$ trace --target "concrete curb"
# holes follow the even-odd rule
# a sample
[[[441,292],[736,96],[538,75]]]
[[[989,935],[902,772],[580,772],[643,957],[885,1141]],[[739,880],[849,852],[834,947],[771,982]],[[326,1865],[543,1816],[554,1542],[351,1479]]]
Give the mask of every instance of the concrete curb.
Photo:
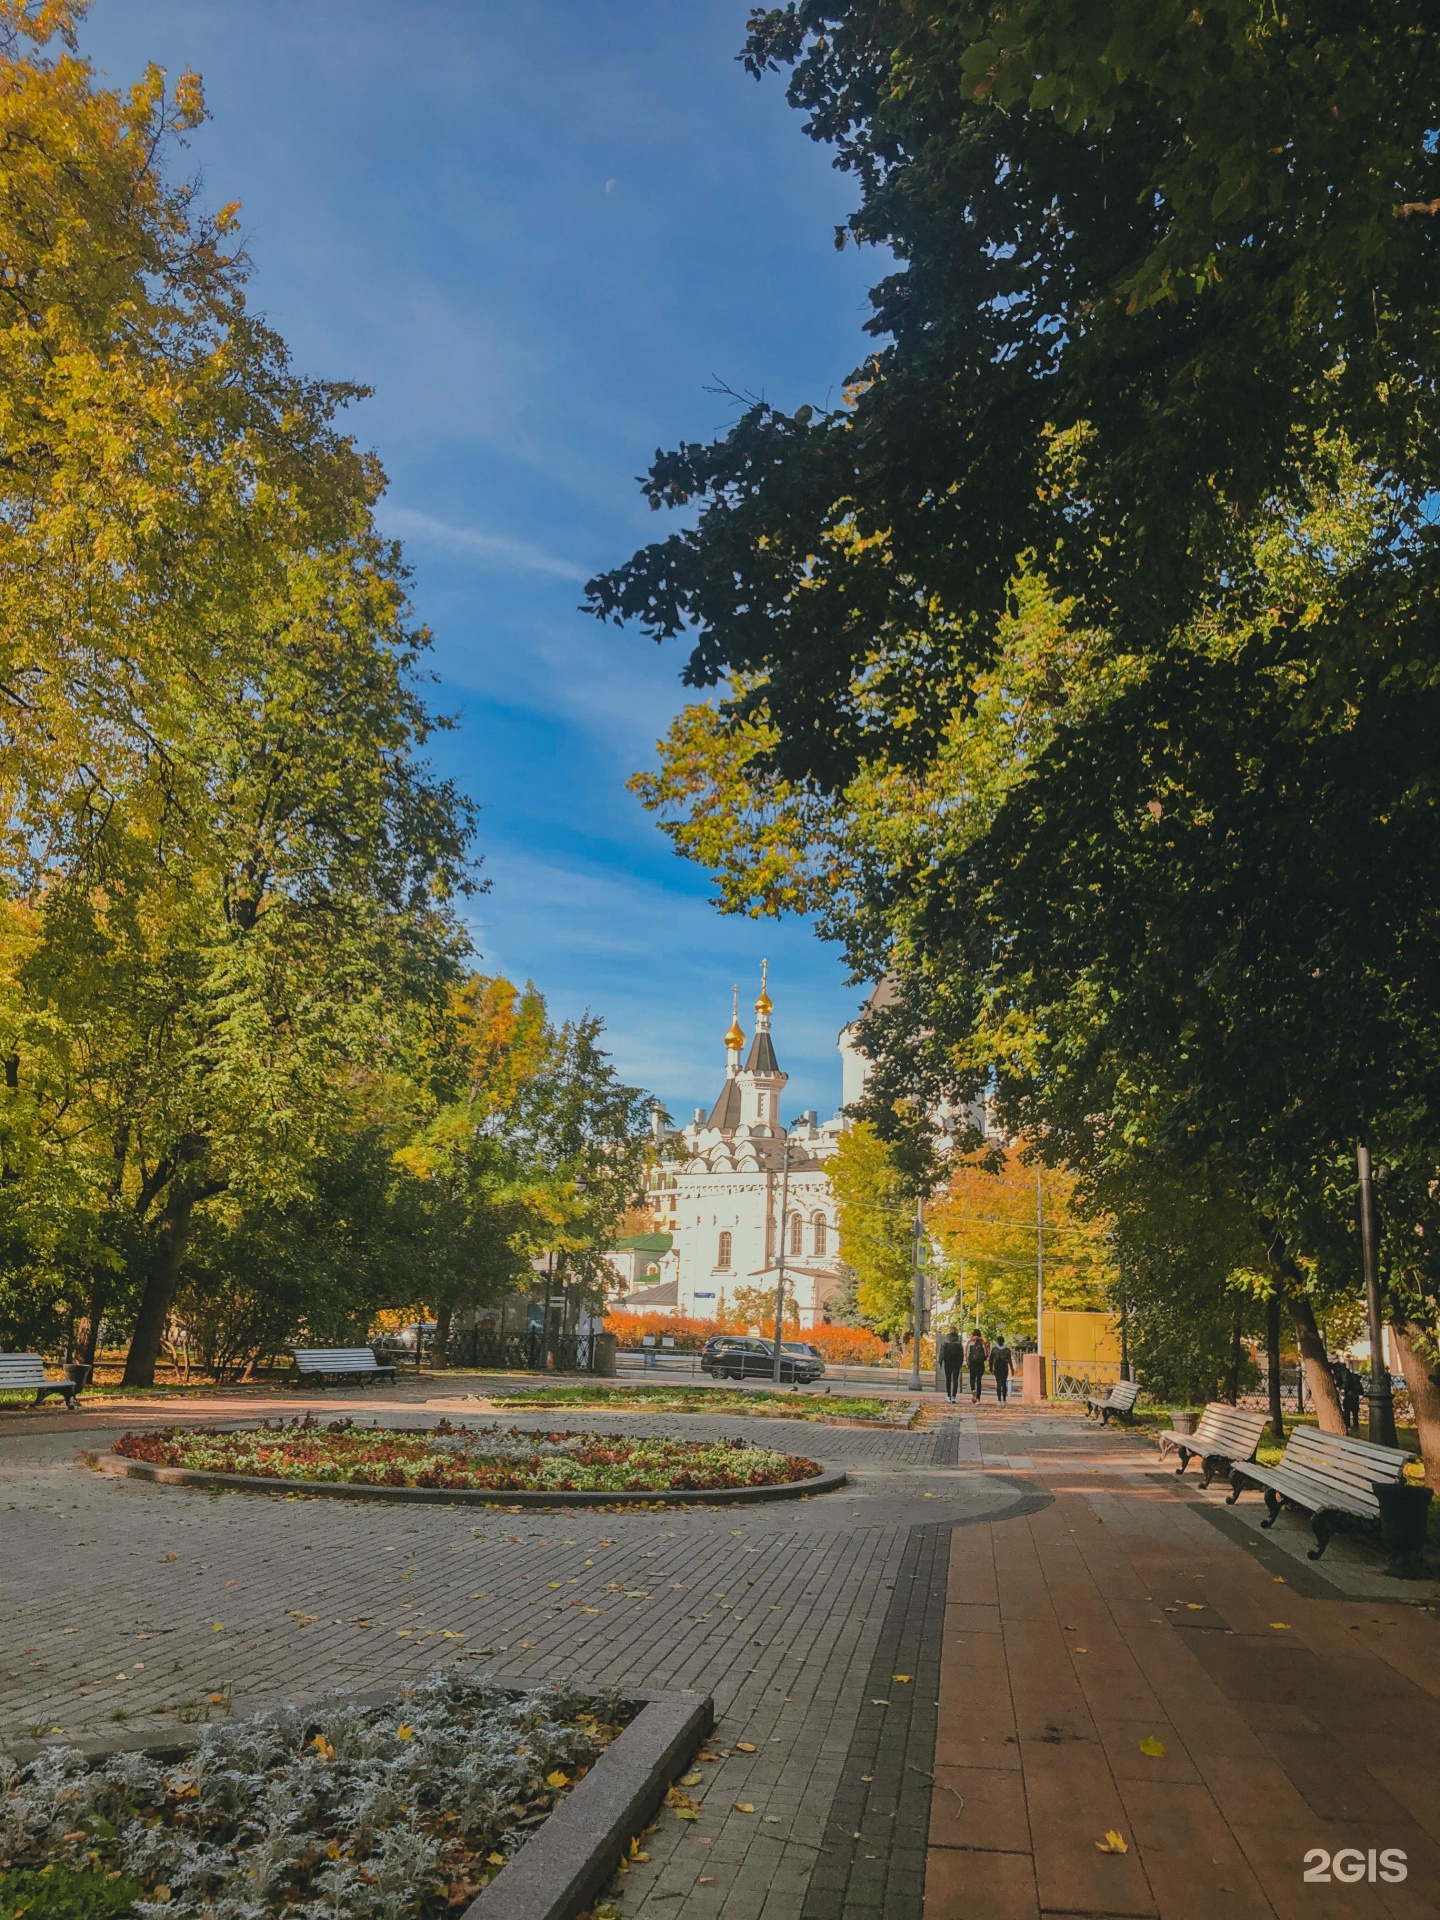
[[[714,1725],[713,1699],[692,1690],[625,1688],[620,1695],[642,1709],[584,1777],[461,1915],[459,1920],[575,1920],[609,1881],[634,1837],[641,1833],[663,1800],[666,1790]],[[161,1761],[181,1760],[203,1737],[198,1730],[157,1742],[136,1734],[101,1743],[77,1741],[43,1743],[79,1747],[90,1759],[102,1760],[113,1753],[142,1751]],[[477,1673],[466,1676],[468,1683],[517,1694],[534,1692],[545,1682]],[[350,1696],[350,1703],[367,1709],[397,1706],[401,1696],[391,1689]],[[43,1749],[39,1744],[9,1750],[22,1766]]]
[[[284,1480],[159,1466],[106,1453],[82,1450],[77,1457],[79,1463],[100,1472],[163,1484],[215,1490],[357,1499],[362,1501],[497,1506],[502,1507],[731,1505],[800,1498],[833,1491],[847,1484],[844,1470],[832,1469],[798,1482],[726,1489],[605,1492],[579,1491],[532,1491],[496,1492],[485,1490],[397,1487]]]

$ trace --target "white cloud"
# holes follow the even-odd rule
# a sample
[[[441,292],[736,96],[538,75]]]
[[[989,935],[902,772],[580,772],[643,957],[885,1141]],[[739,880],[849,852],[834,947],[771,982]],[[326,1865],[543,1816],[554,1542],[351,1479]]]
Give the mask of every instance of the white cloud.
[[[397,537],[465,556],[491,569],[538,573],[582,583],[590,576],[584,567],[548,552],[530,542],[512,536],[455,526],[413,509],[387,504],[379,515],[388,531]]]

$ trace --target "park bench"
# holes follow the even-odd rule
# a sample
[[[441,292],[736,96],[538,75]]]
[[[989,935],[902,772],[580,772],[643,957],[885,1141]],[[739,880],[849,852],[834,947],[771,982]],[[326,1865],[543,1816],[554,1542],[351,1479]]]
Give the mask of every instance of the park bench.
[[[1232,1491],[1226,1503],[1233,1505],[1247,1487],[1263,1492],[1269,1516],[1261,1525],[1270,1529],[1286,1501],[1311,1513],[1317,1547],[1307,1555],[1313,1561],[1321,1557],[1336,1526],[1345,1520],[1357,1520],[1372,1526],[1380,1524],[1380,1510],[1371,1483],[1400,1483],[1405,1465],[1418,1456],[1404,1450],[1379,1446],[1305,1426],[1294,1429],[1280,1463],[1272,1469],[1250,1463],[1233,1465],[1230,1475]]]
[[[40,1405],[49,1394],[63,1395],[68,1409],[74,1410],[78,1388],[71,1380],[53,1381],[47,1378],[41,1356],[37,1354],[0,1354],[0,1392],[35,1390],[34,1405]]]
[[[1223,1470],[1228,1474],[1233,1464],[1252,1461],[1268,1421],[1266,1412],[1242,1409],[1223,1403],[1209,1403],[1191,1435],[1167,1432],[1158,1435],[1161,1454],[1173,1449],[1179,1454],[1180,1464],[1176,1470],[1177,1475],[1184,1473],[1191,1457],[1199,1458],[1202,1463],[1201,1487],[1206,1487],[1217,1471]]]
[[[292,1350],[296,1370],[292,1383],[302,1384],[308,1379],[324,1380],[333,1377],[375,1379],[385,1376],[393,1383],[397,1371],[393,1364],[378,1363],[370,1347],[346,1349]]]
[[[1099,1414],[1104,1425],[1108,1425],[1108,1420],[1112,1413],[1126,1423],[1131,1422],[1134,1406],[1140,1390],[1138,1381],[1122,1381],[1115,1383],[1104,1398],[1092,1396],[1085,1399],[1086,1415]]]

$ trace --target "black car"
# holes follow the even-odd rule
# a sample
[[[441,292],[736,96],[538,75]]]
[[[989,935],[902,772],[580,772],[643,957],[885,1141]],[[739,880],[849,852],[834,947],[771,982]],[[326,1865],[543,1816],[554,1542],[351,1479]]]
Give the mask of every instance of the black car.
[[[711,1337],[702,1352],[700,1368],[716,1377],[738,1380],[744,1377],[774,1379],[774,1354],[772,1342],[758,1337],[724,1334]],[[824,1361],[812,1347],[798,1342],[782,1342],[780,1379],[785,1383],[811,1383],[825,1373]]]

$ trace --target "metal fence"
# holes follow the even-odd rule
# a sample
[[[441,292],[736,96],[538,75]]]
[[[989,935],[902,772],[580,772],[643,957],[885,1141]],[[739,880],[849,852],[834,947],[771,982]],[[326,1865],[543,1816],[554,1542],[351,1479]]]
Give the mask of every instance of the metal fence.
[[[1119,1361],[1091,1361],[1084,1363],[1054,1363],[1050,1398],[1058,1400],[1083,1401],[1092,1397],[1099,1397],[1122,1378]]]
[[[594,1343],[589,1336],[551,1336],[547,1353],[538,1329],[507,1335],[475,1329],[453,1329],[447,1347],[447,1365],[481,1371],[521,1370],[594,1373],[598,1356]]]

